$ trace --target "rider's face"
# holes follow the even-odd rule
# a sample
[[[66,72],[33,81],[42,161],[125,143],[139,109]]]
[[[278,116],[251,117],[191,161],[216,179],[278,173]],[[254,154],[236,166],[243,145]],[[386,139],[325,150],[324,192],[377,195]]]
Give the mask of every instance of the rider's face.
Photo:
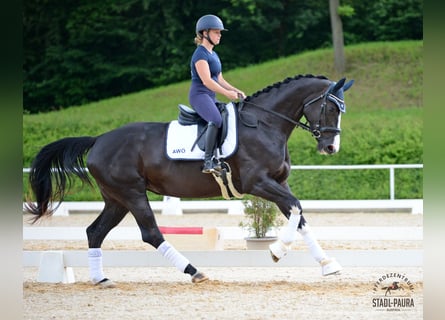
[[[212,43],[219,44],[221,37],[221,30],[214,29],[210,29],[208,33],[209,38],[214,42]]]

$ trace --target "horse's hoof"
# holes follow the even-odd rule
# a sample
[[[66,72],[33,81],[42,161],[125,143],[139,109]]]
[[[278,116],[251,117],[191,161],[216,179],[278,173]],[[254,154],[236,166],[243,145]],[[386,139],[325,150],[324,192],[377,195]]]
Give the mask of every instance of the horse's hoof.
[[[340,273],[342,269],[341,265],[333,258],[329,258],[331,259],[326,259],[320,262],[320,263],[322,267],[322,275],[324,276],[340,274]]]
[[[97,286],[100,288],[106,289],[109,288],[115,288],[116,286],[116,284],[114,282],[107,278],[105,278],[95,284]]]
[[[273,254],[272,251],[270,251],[271,257],[273,261],[273,262],[277,263],[280,259]]]
[[[281,240],[277,240],[277,241],[269,245],[269,248],[272,259],[274,262],[278,262],[281,258],[285,256],[289,250],[289,246],[285,245]]]
[[[196,274],[192,276],[192,282],[195,283],[200,283],[205,281],[209,279],[205,274],[201,272],[197,272]]]

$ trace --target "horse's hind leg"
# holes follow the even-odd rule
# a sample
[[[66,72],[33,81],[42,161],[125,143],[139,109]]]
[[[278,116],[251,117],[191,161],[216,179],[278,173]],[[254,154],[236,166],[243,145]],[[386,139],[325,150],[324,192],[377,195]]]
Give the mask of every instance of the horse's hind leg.
[[[126,202],[130,211],[134,216],[141,231],[143,241],[151,245],[180,271],[184,273],[189,274],[192,278],[192,282],[197,283],[202,282],[208,279],[206,275],[198,271],[194,266],[190,264],[189,260],[174,248],[169,242],[165,240],[157,225],[154,214],[150,206],[145,192],[137,194],[133,191],[126,194]]]
[[[88,241],[88,257],[90,277],[91,281],[95,284],[99,284],[103,287],[114,287],[114,283],[104,276],[102,264],[102,252],[101,247],[104,239],[110,230],[120,223],[128,212],[128,209],[114,202],[105,199],[105,206],[102,212],[90,226],[86,230]]]

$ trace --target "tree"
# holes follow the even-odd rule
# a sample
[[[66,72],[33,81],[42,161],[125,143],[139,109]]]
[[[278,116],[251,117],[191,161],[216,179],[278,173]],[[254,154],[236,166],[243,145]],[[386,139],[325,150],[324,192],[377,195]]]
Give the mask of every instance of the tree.
[[[343,28],[341,18],[338,12],[339,4],[339,0],[329,0],[330,17],[331,23],[332,36],[334,52],[334,60],[335,70],[341,75],[345,70],[344,40],[343,35]]]

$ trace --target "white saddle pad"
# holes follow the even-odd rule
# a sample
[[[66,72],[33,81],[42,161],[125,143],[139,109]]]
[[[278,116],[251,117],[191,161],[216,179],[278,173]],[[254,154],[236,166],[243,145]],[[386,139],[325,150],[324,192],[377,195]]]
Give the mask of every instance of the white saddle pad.
[[[166,146],[166,152],[168,157],[173,160],[199,160],[204,159],[204,152],[196,144],[193,150],[192,149],[198,134],[198,125],[181,126],[177,120],[175,120],[170,122],[167,133]],[[227,136],[222,146],[222,154],[219,153],[219,149],[217,149],[218,157],[227,158],[236,152],[238,146],[237,133],[237,119],[235,111],[235,106],[231,103],[226,105],[228,113],[228,129]]]

